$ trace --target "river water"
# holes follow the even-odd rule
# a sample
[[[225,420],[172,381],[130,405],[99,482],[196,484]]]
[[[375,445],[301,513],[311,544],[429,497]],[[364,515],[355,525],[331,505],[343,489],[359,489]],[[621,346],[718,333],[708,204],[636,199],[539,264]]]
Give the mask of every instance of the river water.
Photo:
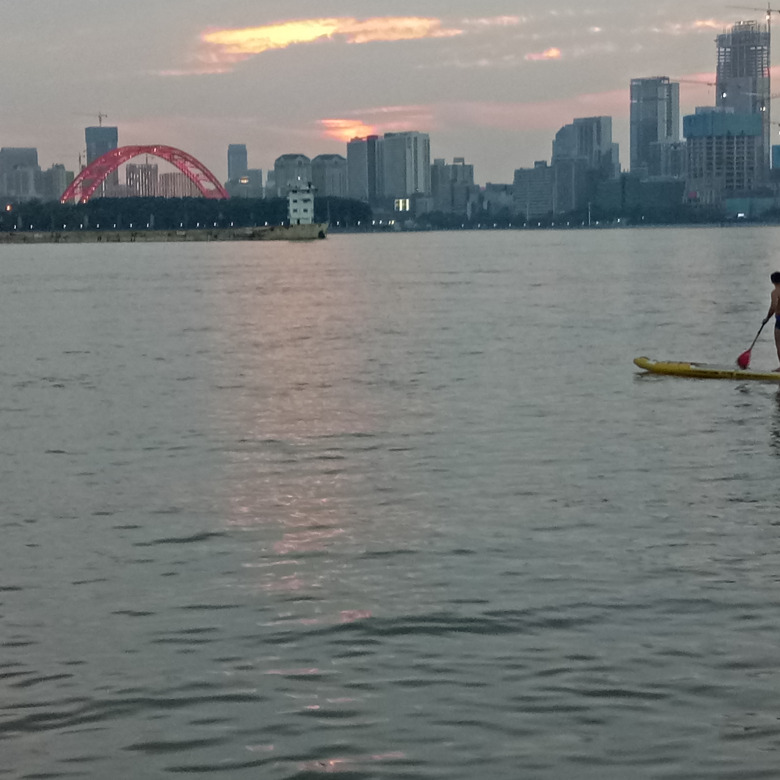
[[[181,775],[279,780],[325,777],[437,779],[776,778],[780,773],[780,396],[775,386],[643,376],[631,363],[634,356],[730,363],[749,345],[768,306],[770,272],[780,267],[780,230],[764,228],[340,235],[317,243],[4,247],[0,266],[0,778],[158,778]],[[769,327],[753,351],[753,368],[777,366]]]

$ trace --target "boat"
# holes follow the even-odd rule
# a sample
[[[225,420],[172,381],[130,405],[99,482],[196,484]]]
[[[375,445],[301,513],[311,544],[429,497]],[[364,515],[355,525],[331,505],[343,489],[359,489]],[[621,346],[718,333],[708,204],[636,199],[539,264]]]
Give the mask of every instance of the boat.
[[[780,372],[768,372],[756,371],[728,366],[686,362],[658,361],[642,356],[634,359],[634,364],[649,373],[682,377],[704,379],[753,380],[780,383]]]

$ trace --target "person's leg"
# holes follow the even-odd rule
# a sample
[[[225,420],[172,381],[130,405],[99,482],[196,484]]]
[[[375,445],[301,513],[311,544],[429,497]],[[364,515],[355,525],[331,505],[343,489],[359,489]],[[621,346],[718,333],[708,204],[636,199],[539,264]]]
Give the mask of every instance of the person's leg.
[[[774,335],[777,353],[778,355],[778,359],[780,362],[780,321],[776,321],[774,331]],[[780,372],[780,366],[775,370]]]

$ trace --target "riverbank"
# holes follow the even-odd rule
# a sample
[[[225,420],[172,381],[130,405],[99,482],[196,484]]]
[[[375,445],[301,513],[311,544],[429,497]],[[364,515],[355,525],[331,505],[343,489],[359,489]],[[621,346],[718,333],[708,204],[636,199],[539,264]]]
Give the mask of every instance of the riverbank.
[[[298,225],[280,225],[256,227],[162,230],[101,230],[25,231],[0,232],[0,244],[95,243],[180,242],[231,241],[270,241],[275,240],[300,241],[326,239],[328,227],[326,223],[314,223]]]

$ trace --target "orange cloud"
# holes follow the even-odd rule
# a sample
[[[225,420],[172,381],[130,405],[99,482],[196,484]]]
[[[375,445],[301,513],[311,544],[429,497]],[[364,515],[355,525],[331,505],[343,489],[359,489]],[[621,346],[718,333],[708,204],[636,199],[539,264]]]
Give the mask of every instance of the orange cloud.
[[[692,24],[693,29],[714,29],[721,30],[726,29],[729,25],[721,21],[710,19],[704,20],[697,20]]]
[[[201,35],[202,47],[201,60],[219,69],[271,50],[283,49],[295,44],[310,43],[324,39],[340,38],[348,43],[359,44],[383,41],[396,41],[457,36],[463,34],[463,29],[445,28],[441,20],[433,18],[413,17],[378,17],[364,20],[352,18],[330,18],[295,20],[259,27],[211,30]]]
[[[561,50],[555,47],[551,47],[544,51],[539,53],[530,53],[526,54],[524,59],[527,61],[535,61],[556,60],[561,58],[562,54]]]
[[[365,137],[369,135],[375,135],[379,132],[377,127],[364,123],[360,120],[340,119],[322,119],[319,124],[324,128],[324,135],[328,138],[345,142],[345,143],[356,137]]]
[[[412,130],[427,131],[435,129],[436,123],[431,106],[408,105],[385,106],[366,108],[351,112],[355,118],[336,118],[320,119],[318,123],[325,138],[346,142],[356,137],[364,137],[368,135],[381,135],[387,132],[399,132]]]

